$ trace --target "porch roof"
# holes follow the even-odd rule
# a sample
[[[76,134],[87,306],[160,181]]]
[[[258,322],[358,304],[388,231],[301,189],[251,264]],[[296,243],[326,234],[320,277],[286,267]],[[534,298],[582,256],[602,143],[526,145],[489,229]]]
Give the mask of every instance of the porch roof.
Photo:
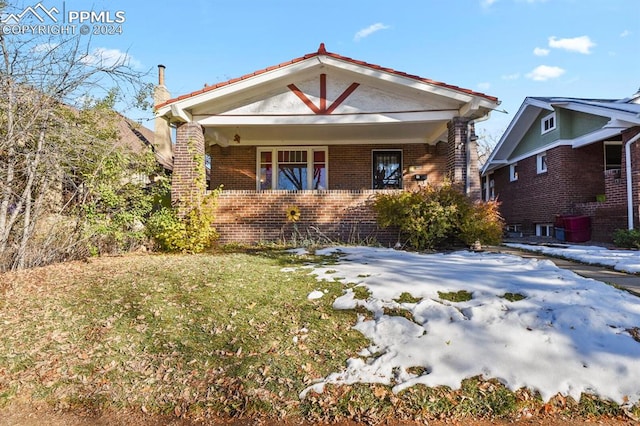
[[[205,128],[205,137],[210,144],[228,145],[239,137],[244,144],[308,143],[312,141],[327,143],[350,143],[401,140],[405,142],[435,143],[446,138],[447,123],[455,116],[484,120],[500,103],[496,97],[332,53],[321,44],[318,51],[171,99],[156,105],[156,115],[174,123],[196,121]]]

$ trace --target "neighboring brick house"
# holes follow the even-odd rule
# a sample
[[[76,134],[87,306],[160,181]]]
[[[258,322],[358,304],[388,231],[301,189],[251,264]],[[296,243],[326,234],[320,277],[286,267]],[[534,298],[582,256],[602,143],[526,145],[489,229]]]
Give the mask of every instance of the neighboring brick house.
[[[527,97],[482,169],[483,198],[497,198],[501,203],[501,212],[510,231],[524,234],[572,240],[565,235],[554,235],[557,216],[588,216],[590,224],[588,233],[575,240],[579,242],[590,239],[602,242],[611,241],[612,233],[619,228],[631,228],[638,223],[638,203],[640,195],[640,144],[635,143],[640,136],[640,92],[629,98],[617,100],[535,97]],[[633,172],[627,176],[627,167],[630,163]],[[632,182],[627,192],[628,178]]]
[[[485,119],[500,103],[495,97],[330,53],[321,43],[318,51],[256,72],[171,99],[166,92],[156,105],[156,116],[176,128],[172,190],[172,202],[179,207],[200,194],[192,182],[202,180],[203,167],[195,162],[208,155],[210,160],[210,188],[224,187],[218,202],[216,225],[223,241],[255,242],[278,240],[290,226],[285,219],[286,208],[296,205],[302,211],[298,227],[332,240],[361,241],[367,239],[390,240],[398,236],[383,235],[377,228],[374,214],[368,203],[378,191],[414,190],[427,183],[441,183],[447,178],[462,185],[471,197],[480,198],[480,183],[475,144],[474,120]],[[160,83],[164,88],[164,68],[160,66]]]

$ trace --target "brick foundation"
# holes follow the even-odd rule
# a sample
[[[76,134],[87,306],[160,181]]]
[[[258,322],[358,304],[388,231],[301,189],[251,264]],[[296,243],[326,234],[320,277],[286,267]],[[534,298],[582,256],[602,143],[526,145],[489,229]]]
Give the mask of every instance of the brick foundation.
[[[375,213],[371,206],[375,194],[395,192],[391,190],[335,190],[333,191],[223,191],[219,197],[214,225],[219,233],[221,243],[238,242],[250,244],[278,241],[291,241],[294,236],[299,240],[307,238],[315,241],[357,243],[376,241],[387,246],[393,246],[398,240],[398,229],[381,229],[377,226]],[[301,213],[300,220],[295,225],[286,219],[286,210],[293,206],[297,206]]]

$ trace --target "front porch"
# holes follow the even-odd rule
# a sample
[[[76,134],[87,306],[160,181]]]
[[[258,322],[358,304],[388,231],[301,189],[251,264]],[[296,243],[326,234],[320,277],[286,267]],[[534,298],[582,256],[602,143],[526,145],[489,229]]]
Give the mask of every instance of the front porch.
[[[627,226],[627,203],[626,182],[622,175],[627,170],[615,169],[604,171],[604,181],[605,191],[600,200],[578,203],[573,206],[574,213],[580,215],[589,216],[591,223],[591,240],[601,242],[611,242],[613,233],[617,229],[625,229]]]
[[[400,190],[314,190],[292,191],[281,190],[265,191],[239,190],[225,190],[220,193],[217,204],[215,226],[220,236],[219,242],[223,244],[233,242],[251,244],[266,242],[300,242],[304,240],[318,242],[341,242],[353,244],[369,242],[377,242],[386,246],[393,246],[398,240],[398,231],[394,229],[379,229],[376,220],[376,215],[371,206],[376,194],[396,192]],[[295,206],[300,210],[300,219],[295,223],[287,219],[286,211]]]
[[[204,162],[208,158],[210,188],[222,188],[215,225],[223,242],[253,243],[298,238],[356,243],[375,239],[380,243],[393,245],[397,240],[396,232],[378,229],[371,202],[379,191],[416,190],[422,186],[447,180],[462,186],[469,198],[480,199],[480,190],[474,121],[486,119],[500,103],[496,97],[331,53],[321,44],[315,52],[171,99],[167,95],[157,99],[156,111],[158,119],[175,128],[174,163],[171,194],[173,203],[181,214],[201,198],[206,180]],[[298,223],[287,222],[285,211],[295,205],[302,212]]]

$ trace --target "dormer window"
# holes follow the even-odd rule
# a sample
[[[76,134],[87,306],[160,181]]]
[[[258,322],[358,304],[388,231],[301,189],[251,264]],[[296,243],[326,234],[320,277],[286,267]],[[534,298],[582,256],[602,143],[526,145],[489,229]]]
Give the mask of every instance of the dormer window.
[[[554,112],[550,114],[541,119],[541,134],[544,134],[549,132],[555,129],[556,127],[556,113]]]

